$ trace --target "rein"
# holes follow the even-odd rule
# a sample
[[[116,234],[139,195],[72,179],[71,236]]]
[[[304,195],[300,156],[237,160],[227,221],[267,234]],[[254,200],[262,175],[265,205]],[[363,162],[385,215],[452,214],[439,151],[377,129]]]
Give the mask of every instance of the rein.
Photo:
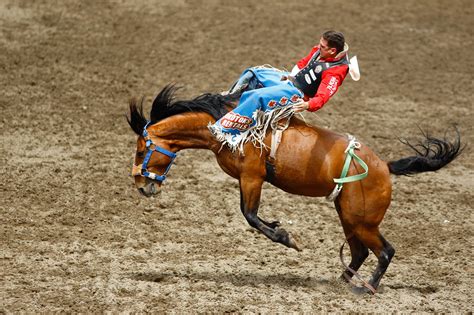
[[[139,175],[156,181],[163,182],[166,178],[166,176],[170,169],[176,157],[176,153],[172,152],[154,144],[149,135],[147,130],[146,130],[150,122],[147,122],[143,129],[142,135],[146,142],[147,153],[142,164],[136,165],[134,164],[132,168],[132,176],[137,176]],[[148,171],[147,167],[151,157],[154,152],[158,152],[172,158],[163,174],[161,175]]]

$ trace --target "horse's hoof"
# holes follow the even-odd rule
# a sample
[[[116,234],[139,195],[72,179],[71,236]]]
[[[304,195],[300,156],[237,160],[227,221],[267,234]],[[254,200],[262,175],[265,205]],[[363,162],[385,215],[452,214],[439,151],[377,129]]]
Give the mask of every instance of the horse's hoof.
[[[352,287],[351,290],[354,294],[358,295],[369,294],[376,294],[373,292],[369,289],[365,287]]]
[[[292,248],[298,251],[302,250],[301,246],[298,244],[300,243],[295,237],[290,234],[285,230],[282,228],[279,227],[275,228],[275,234],[277,237],[277,241],[290,248]]]
[[[351,277],[345,272],[344,271],[338,279],[340,281],[344,283],[350,283],[351,281]]]
[[[301,246],[299,241],[295,237],[290,234],[288,236],[288,247],[292,248],[298,251],[302,251],[302,246]]]

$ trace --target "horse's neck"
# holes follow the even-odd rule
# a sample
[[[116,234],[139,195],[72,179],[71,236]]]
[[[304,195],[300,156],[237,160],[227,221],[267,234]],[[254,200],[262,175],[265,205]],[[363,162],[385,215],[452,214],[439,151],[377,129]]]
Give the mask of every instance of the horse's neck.
[[[178,151],[184,149],[192,148],[195,149],[204,149],[217,150],[220,146],[217,140],[213,137],[207,127],[209,123],[213,123],[216,121],[209,114],[196,112],[190,112],[184,114],[176,115],[164,120],[157,125],[159,136],[166,139],[172,145],[178,148]]]

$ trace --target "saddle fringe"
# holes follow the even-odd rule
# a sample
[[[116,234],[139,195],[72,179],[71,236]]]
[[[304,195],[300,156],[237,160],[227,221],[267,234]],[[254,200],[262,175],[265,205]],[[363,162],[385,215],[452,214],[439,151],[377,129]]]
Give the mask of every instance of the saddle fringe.
[[[221,129],[213,124],[209,123],[208,128],[218,141],[222,143],[222,146],[226,145],[232,152],[239,151],[240,154],[244,155],[244,145],[250,141],[256,147],[262,150],[268,150],[268,146],[264,142],[268,129],[276,130],[278,127],[278,122],[283,119],[290,119],[294,114],[293,106],[288,106],[280,107],[270,111],[265,112],[258,110],[253,113],[252,117],[256,123],[253,127],[237,135],[233,135],[228,133],[224,133]]]

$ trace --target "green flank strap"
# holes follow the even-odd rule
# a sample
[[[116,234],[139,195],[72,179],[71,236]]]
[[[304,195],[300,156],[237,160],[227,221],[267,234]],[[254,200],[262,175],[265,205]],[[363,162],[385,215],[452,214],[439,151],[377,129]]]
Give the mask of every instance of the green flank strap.
[[[354,150],[355,146],[351,145],[347,153],[345,161],[341,175],[341,178],[335,179],[334,178],[334,182],[338,184],[337,187],[342,187],[342,184],[356,181],[361,180],[366,177],[367,177],[368,173],[368,167],[366,163],[359,157],[354,153]],[[347,177],[346,177],[349,169],[352,158],[354,158],[360,165],[364,170],[365,172],[363,173]]]

